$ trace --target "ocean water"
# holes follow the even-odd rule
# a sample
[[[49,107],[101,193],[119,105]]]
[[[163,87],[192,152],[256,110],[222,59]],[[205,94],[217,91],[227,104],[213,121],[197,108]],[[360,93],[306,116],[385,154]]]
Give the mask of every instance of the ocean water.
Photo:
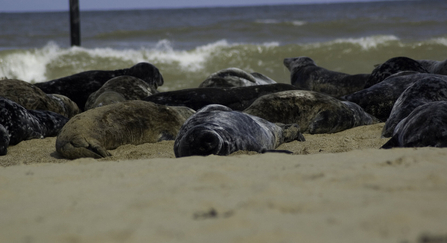
[[[45,81],[88,70],[111,70],[129,67],[139,62],[150,62],[159,68],[166,83],[158,89],[164,91],[196,87],[210,74],[228,67],[235,67],[251,72],[260,72],[281,83],[290,83],[290,74],[283,64],[283,59],[288,57],[309,56],[320,66],[331,70],[354,74],[371,72],[375,65],[397,56],[405,56],[415,59],[447,60],[447,1],[424,0],[420,1],[395,1],[360,3],[350,3],[217,8],[173,9],[81,12],[81,47],[70,47],[69,12],[27,13],[0,13],[0,77],[16,78],[33,83]]]

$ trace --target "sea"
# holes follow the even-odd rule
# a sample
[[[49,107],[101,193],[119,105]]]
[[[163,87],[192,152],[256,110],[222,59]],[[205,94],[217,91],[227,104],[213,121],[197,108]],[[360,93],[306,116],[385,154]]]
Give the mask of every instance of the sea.
[[[280,83],[290,83],[290,73],[283,63],[283,58],[305,56],[312,58],[318,66],[331,70],[352,74],[370,73],[376,65],[396,56],[404,56],[416,59],[447,60],[447,0],[424,0],[420,1],[398,1],[280,5],[233,7],[167,9],[143,9],[112,11],[80,11],[81,46],[70,47],[70,33],[69,12],[44,12],[0,13],[0,78],[17,78],[31,83],[42,82],[89,70],[110,70],[127,68],[139,62],[148,62],[158,67],[166,82],[158,90],[165,91],[196,87],[211,74],[225,68],[234,67],[250,72],[259,72]]]

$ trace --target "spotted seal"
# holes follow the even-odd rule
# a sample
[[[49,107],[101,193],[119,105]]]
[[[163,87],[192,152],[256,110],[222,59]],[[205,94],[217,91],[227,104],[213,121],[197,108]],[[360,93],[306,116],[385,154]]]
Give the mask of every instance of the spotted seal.
[[[107,81],[101,88],[94,92],[88,97],[84,110],[88,110],[97,107],[127,100],[141,100],[148,96],[153,94],[158,93],[158,90],[144,81],[138,78],[130,76],[118,76]]]
[[[238,68],[233,67],[231,68],[224,69],[212,74],[203,81],[199,86],[200,88],[209,87],[243,87],[257,85],[273,84],[277,82],[264,75],[259,73],[249,73],[245,71]]]
[[[8,145],[15,145],[24,140],[56,136],[69,119],[64,116],[50,111],[28,110],[22,106],[10,100],[0,96],[0,143],[0,154],[4,156],[7,152]]]
[[[394,131],[397,125],[400,121],[406,117],[416,108],[427,103],[435,101],[447,101],[447,77],[440,75],[434,75],[430,77],[423,78],[417,81],[412,85],[405,90],[396,101],[392,109],[390,116],[386,122],[382,132],[382,136],[387,137],[393,136]]]
[[[346,101],[341,101],[328,95],[318,92],[303,90],[291,90],[274,93],[262,96],[254,101],[252,105],[242,112],[257,116],[265,119],[271,122],[275,122],[287,124],[292,123],[297,123],[300,127],[302,133],[308,133],[312,134],[323,133],[334,133],[358,126],[378,123],[378,119],[367,113],[360,107],[354,103]]]
[[[175,140],[174,147],[174,152],[176,157],[181,157],[197,155],[227,155],[240,150],[263,152],[277,148],[280,144],[295,140],[304,141],[304,138],[299,131],[298,125],[294,124],[285,125],[281,124],[274,124],[258,117],[249,115],[238,111],[234,111],[226,106],[218,105],[208,105],[189,118],[182,126]]]
[[[157,67],[149,63],[143,63],[139,63],[129,68],[116,70],[92,70],[79,73],[46,82],[36,83],[35,85],[47,94],[61,94],[66,96],[75,102],[81,110],[84,108],[89,95],[99,89],[106,82],[114,77],[126,75],[140,78],[156,89],[159,86],[163,85],[164,80]]]
[[[364,88],[367,79],[369,75],[367,74],[361,74],[351,75],[344,73],[327,70],[327,69],[317,66],[311,58],[302,56],[304,57],[285,58],[283,62],[284,64],[289,70],[291,74],[291,84],[301,89],[325,93],[334,97],[338,97],[356,92]]]
[[[436,101],[427,103],[416,108],[396,126],[393,137],[384,144],[382,148],[387,149],[395,147],[447,147],[447,101]]]
[[[174,140],[181,126],[189,116],[196,112],[192,110],[182,107],[178,108],[161,105],[139,100],[131,100],[95,108],[79,114],[70,119],[61,131],[56,140],[56,151],[62,156],[69,159],[74,159],[84,157],[102,158],[112,155],[107,150],[114,149],[125,144],[132,144],[153,143],[164,140]]]

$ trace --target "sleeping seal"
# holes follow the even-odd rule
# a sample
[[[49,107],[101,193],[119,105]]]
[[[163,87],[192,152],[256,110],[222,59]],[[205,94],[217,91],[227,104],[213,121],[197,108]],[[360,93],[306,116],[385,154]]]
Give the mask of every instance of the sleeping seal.
[[[139,100],[131,100],[100,107],[86,111],[75,116],[64,126],[56,140],[56,151],[62,156],[69,159],[74,159],[84,157],[89,157],[98,158],[112,156],[107,150],[114,149],[125,144],[132,144],[153,143],[164,140],[174,140],[181,126],[189,116],[195,113],[193,110],[182,107],[170,107]]]
[[[249,107],[242,112],[257,116],[265,119],[271,122],[277,122],[286,124],[297,123],[303,133],[317,134],[318,133],[334,133],[358,126],[373,124],[379,122],[376,118],[367,113],[360,107],[352,102],[342,101],[325,94],[312,91],[302,90],[291,90],[265,95],[260,97]]]
[[[127,100],[141,100],[146,97],[159,92],[153,86],[138,78],[130,76],[119,76],[109,80],[100,88],[89,96],[86,102],[85,109],[83,110],[88,110],[93,108],[110,104],[120,102]]]
[[[264,75],[259,73],[249,73],[238,68],[230,68],[224,69],[212,74],[203,81],[199,86],[199,88],[210,87],[243,87],[257,85],[273,84],[277,82]]]
[[[369,75],[365,74],[349,75],[349,74],[332,71],[326,69],[318,66],[315,63],[310,57],[297,57],[295,58],[285,58],[283,63],[289,70],[291,74],[291,84],[301,89],[325,93],[334,97],[338,97],[356,92],[364,88],[367,79]]]
[[[153,65],[149,63],[139,63],[129,68],[110,71],[98,70],[87,71],[45,82],[37,83],[35,85],[47,94],[61,94],[66,96],[75,102],[78,106],[81,109],[85,107],[85,103],[91,93],[95,92],[97,90],[106,82],[112,78],[125,75],[136,77],[143,80],[156,89],[159,86],[163,85],[163,78],[158,69]]]
[[[279,125],[271,123],[261,118],[242,113],[238,111],[234,111],[227,107],[220,105],[208,105],[189,118],[182,126],[175,140],[174,147],[174,152],[176,157],[181,157],[197,155],[227,155],[240,150],[263,152],[274,149],[284,142],[290,142],[294,140],[304,141],[304,138],[299,131],[298,125],[294,124],[285,125],[281,124]]]
[[[387,137],[391,137],[397,125],[400,121],[406,117],[416,108],[427,103],[435,101],[447,101],[447,78],[440,75],[424,78],[416,82],[405,90],[396,101],[392,109],[390,116],[386,122],[382,132],[382,136]]]
[[[434,102],[430,102],[420,106],[415,109],[397,125],[393,136],[389,141],[382,146],[382,148],[386,149],[394,147],[447,147],[447,101],[436,101]]]
[[[24,140],[56,136],[60,130],[68,120],[66,117],[54,112],[48,111],[28,110],[16,103],[6,98],[0,97],[0,154],[4,156],[7,152],[7,147],[10,145],[15,145]]]

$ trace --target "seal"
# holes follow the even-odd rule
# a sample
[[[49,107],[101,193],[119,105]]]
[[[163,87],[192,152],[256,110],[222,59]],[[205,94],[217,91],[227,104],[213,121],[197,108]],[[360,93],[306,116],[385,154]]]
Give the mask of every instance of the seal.
[[[395,132],[392,138],[381,147],[387,149],[395,147],[447,147],[447,101],[436,101],[434,102],[430,102],[420,106],[415,109],[396,126]]]
[[[406,57],[394,57],[389,59],[385,62],[381,64],[376,66],[367,80],[364,88],[368,88],[376,84],[381,82],[391,75],[403,71],[413,71],[421,73],[429,73],[429,71],[419,62],[413,59]]]
[[[260,97],[249,107],[242,112],[263,118],[271,122],[287,124],[294,123],[298,124],[302,133],[318,134],[321,133],[334,133],[358,126],[377,123],[378,119],[367,113],[360,107],[354,103],[346,101],[341,101],[335,98],[325,94],[317,92],[304,90],[291,90],[265,95]]]
[[[245,109],[255,100],[262,95],[288,90],[297,90],[298,88],[289,84],[278,83],[278,84],[261,85],[244,87],[224,88],[217,88],[213,87],[207,88],[194,88],[158,93],[144,98],[144,100],[160,104],[172,106],[185,106],[195,110],[198,110],[210,104],[221,104],[235,110],[241,111]]]
[[[408,71],[404,71],[392,75],[388,77],[383,81],[363,90],[341,97],[342,99],[356,103],[364,109],[368,113],[374,116],[383,122],[385,122],[389,117],[394,104],[404,90],[419,80],[432,77],[443,78],[441,75],[437,75],[431,74]]]
[[[325,93],[334,97],[338,97],[356,92],[363,89],[369,75],[367,74],[361,74],[351,75],[344,73],[327,70],[327,69],[317,66],[311,58],[303,56],[304,57],[285,58],[283,62],[284,64],[289,70],[291,74],[291,84],[301,89]]]
[[[79,113],[80,111],[76,104],[71,100],[67,97],[60,95],[47,94],[34,85],[29,83],[22,80],[14,79],[6,79],[4,80],[0,80],[0,96],[1,96],[15,102],[20,105],[29,110],[46,110],[58,113],[69,118]]]
[[[153,143],[165,140],[174,140],[180,128],[187,118],[196,111],[182,107],[170,107],[139,100],[131,100],[95,108],[79,114],[70,119],[60,132],[56,140],[56,151],[63,157],[69,159],[74,159],[84,157],[100,158],[112,155],[107,151],[118,147],[125,144],[132,144],[136,145],[146,143]]]
[[[273,84],[277,82],[264,75],[259,73],[249,73],[238,68],[233,67],[231,68],[224,69],[212,74],[203,81],[199,86],[199,88],[210,87],[243,87],[257,85]]]
[[[94,92],[88,97],[84,110],[88,110],[93,108],[110,104],[120,102],[127,100],[141,100],[148,96],[153,94],[158,93],[158,90],[144,81],[138,78],[130,76],[118,76],[107,81],[101,88]]]
[[[87,71],[45,82],[37,83],[35,85],[47,94],[58,94],[65,95],[76,103],[80,109],[85,108],[85,104],[90,94],[101,88],[102,85],[114,77],[126,75],[139,78],[151,85],[155,90],[159,86],[163,85],[164,80],[158,69],[152,64],[142,62],[144,63],[139,63],[129,68],[116,70],[95,70]]]
[[[418,61],[425,69],[434,74],[447,75],[447,59],[443,61],[429,60],[418,60]]]
[[[447,77],[440,75],[434,75],[434,76],[421,79],[417,81],[412,85],[405,90],[396,101],[393,107],[390,115],[384,126],[382,133],[382,137],[389,137],[393,136],[394,131],[397,125],[400,121],[406,117],[415,109],[419,106],[423,105],[430,102],[437,101],[447,101]]]
[[[298,125],[294,124],[285,125],[283,124],[277,125],[258,117],[252,116],[238,111],[234,111],[226,106],[218,105],[208,105],[189,118],[182,126],[175,140],[174,147],[174,152],[176,157],[181,157],[197,155],[227,155],[240,150],[263,152],[275,149],[281,144],[285,142],[290,142],[294,140],[303,141],[305,140],[303,136],[299,131]]]
[[[22,106],[6,98],[0,97],[0,143],[0,154],[5,155],[7,152],[7,147],[10,145],[15,145],[24,140],[56,136],[58,133],[68,120],[65,116],[49,111],[27,110]]]

